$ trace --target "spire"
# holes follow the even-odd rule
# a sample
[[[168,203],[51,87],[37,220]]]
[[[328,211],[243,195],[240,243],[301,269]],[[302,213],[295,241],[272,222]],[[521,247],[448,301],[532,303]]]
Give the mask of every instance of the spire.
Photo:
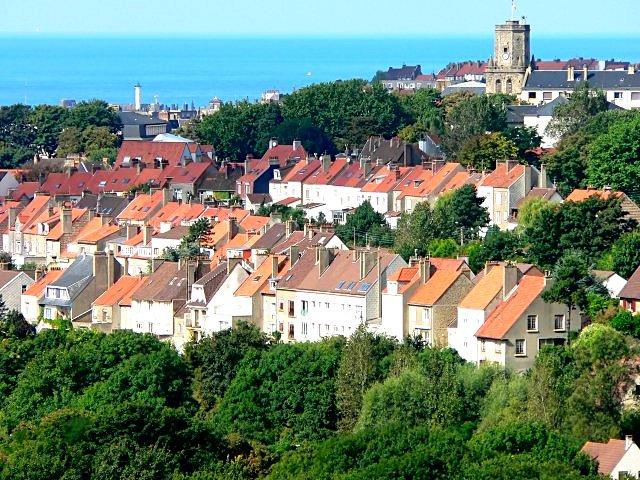
[[[512,0],[511,13],[511,20],[514,21],[515,19],[517,9],[517,5],[516,0]]]

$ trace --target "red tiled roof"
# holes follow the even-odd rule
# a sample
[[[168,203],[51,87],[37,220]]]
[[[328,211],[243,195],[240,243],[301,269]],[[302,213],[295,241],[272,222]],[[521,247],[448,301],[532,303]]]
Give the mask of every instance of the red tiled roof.
[[[50,197],[45,195],[38,195],[28,204],[21,211],[18,215],[18,218],[23,227],[27,227],[36,217],[46,209],[50,199]]]
[[[307,151],[301,146],[295,149],[294,150],[293,145],[276,145],[276,146],[269,148],[262,157],[262,161],[266,162],[267,164],[272,160],[278,159],[279,166],[282,167],[286,166],[289,160],[300,159],[307,159]]]
[[[22,295],[33,296],[39,298],[42,296],[45,290],[46,286],[55,281],[64,273],[64,270],[51,270],[36,282],[29,287]]]
[[[388,281],[405,282],[409,282],[414,279],[418,271],[418,267],[404,267],[399,269],[388,277]]]
[[[409,300],[409,304],[416,305],[421,305],[428,306],[436,304],[438,301],[457,280],[463,273],[459,271],[438,270],[430,276],[428,281],[420,286],[414,294]]]
[[[625,440],[614,439],[610,439],[607,444],[595,442],[586,442],[581,451],[585,453],[598,462],[598,473],[602,475],[609,476],[623,457],[626,452],[625,445]]]
[[[160,142],[146,141],[124,140],[119,149],[114,168],[117,169],[122,166],[125,157],[132,159],[136,157],[140,157],[142,162],[149,166],[153,166],[156,158],[160,157],[168,161],[168,165],[172,166],[181,164],[185,150],[188,152],[185,142]]]
[[[39,190],[40,186],[39,182],[24,182],[19,184],[15,190],[10,194],[10,198],[17,201],[21,199],[24,195],[30,199],[34,197],[35,192]]]
[[[576,189],[572,191],[570,195],[566,199],[566,201],[579,202],[586,200],[592,196],[596,196],[604,200],[608,199],[613,196],[616,197],[623,195],[621,194],[623,193],[609,190],[600,190],[588,188],[589,189]]]
[[[59,240],[63,235],[63,221],[59,221],[49,232],[46,236],[47,240]],[[71,208],[72,218],[72,224],[80,218],[87,213],[88,209]],[[55,214],[60,218],[60,209],[55,209],[59,211]]]
[[[153,194],[141,194],[134,198],[121,213],[117,217],[118,220],[134,220],[141,221],[149,218],[161,207],[163,198],[163,191],[159,191]]]
[[[640,300],[640,265],[632,275],[629,279],[624,287],[620,292],[619,297],[622,299],[627,299]]]
[[[481,185],[484,186],[498,188],[508,188],[517,180],[525,174],[525,165],[518,164],[514,166],[509,170],[507,172],[507,167],[505,163],[499,163],[494,171],[488,175],[482,180]]]
[[[544,290],[545,286],[545,278],[537,276],[525,276],[520,281],[514,292],[512,292],[508,298],[500,303],[496,309],[491,313],[485,322],[474,335],[479,338],[502,339],[516,323],[526,311],[529,306],[539,297]]]
[[[147,277],[124,275],[93,302],[93,305],[106,306],[112,306],[122,301],[125,297],[130,296],[146,281]]]

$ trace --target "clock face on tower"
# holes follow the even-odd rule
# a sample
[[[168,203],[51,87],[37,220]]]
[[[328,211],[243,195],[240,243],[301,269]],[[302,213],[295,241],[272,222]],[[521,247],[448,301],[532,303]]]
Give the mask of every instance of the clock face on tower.
[[[508,52],[504,52],[502,56],[502,57],[504,60],[508,60],[510,58],[510,54]]]

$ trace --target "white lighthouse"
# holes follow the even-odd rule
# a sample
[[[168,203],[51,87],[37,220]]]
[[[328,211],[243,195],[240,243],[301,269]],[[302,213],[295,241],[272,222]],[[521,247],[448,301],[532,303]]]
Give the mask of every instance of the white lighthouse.
[[[138,82],[134,87],[134,105],[135,111],[140,111],[142,107],[142,95],[141,86]]]

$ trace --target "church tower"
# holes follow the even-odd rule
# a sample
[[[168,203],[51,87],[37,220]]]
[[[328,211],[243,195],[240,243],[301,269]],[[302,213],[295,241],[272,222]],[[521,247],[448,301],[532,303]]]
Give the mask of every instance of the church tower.
[[[509,20],[504,24],[495,27],[495,39],[494,54],[487,65],[486,78],[487,84],[486,89],[487,93],[502,93],[518,95],[522,90],[526,72],[530,64],[531,55],[530,48],[530,25],[517,20]]]

